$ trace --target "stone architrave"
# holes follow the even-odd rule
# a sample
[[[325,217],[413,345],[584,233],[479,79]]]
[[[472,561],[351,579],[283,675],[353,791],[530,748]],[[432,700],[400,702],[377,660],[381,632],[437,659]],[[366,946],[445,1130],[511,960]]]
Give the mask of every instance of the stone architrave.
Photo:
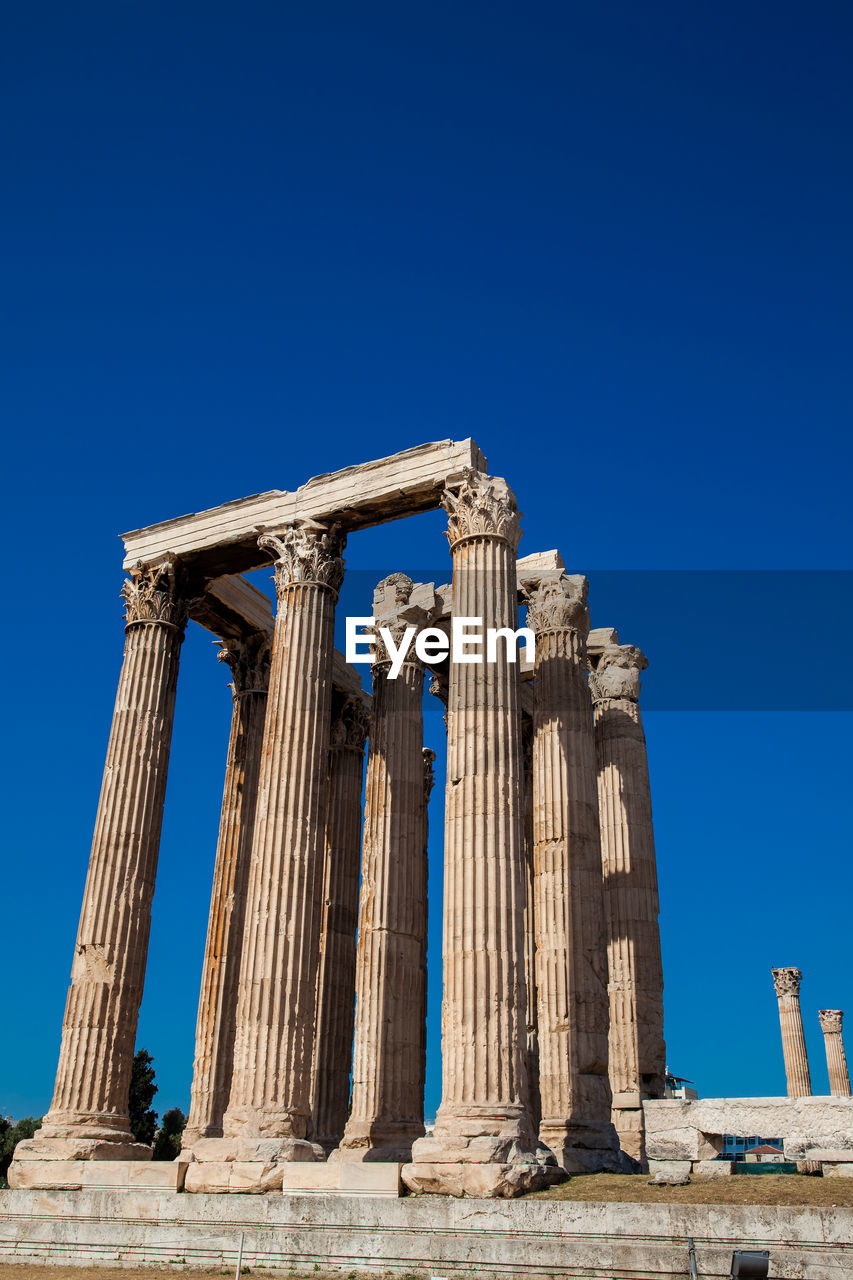
[[[221,1138],[197,1141],[185,1184],[189,1190],[236,1189],[261,1191],[279,1189],[283,1181],[282,1162],[323,1158],[322,1148],[310,1141],[313,1038],[319,955],[331,719],[334,610],[343,575],[343,539],[337,528],[304,521],[261,535],[259,544],[274,555],[277,608],[240,968],[232,1085]],[[239,1184],[221,1165],[240,1165]]]
[[[412,643],[396,678],[390,676],[391,656],[377,629],[387,627],[398,647],[407,627],[425,622],[423,609],[408,604],[415,584],[404,574],[394,574],[380,582],[374,596],[376,646],[373,667],[373,708],[367,766],[356,975],[356,1011],[351,1112],[335,1160],[404,1162],[410,1158],[412,1142],[423,1134],[423,1067],[425,988],[426,898],[423,710],[424,669]]]
[[[609,1070],[613,1101],[613,1119],[623,1150],[635,1160],[645,1162],[643,1101],[664,1096],[665,1052],[663,1017],[663,979],[659,925],[659,902],[647,752],[639,704],[640,672],[648,665],[645,656],[635,646],[606,643],[600,653],[592,654],[591,690],[594,704],[602,865],[607,936],[610,1014]]]
[[[588,685],[586,642],[589,626],[586,578],[558,572],[534,580],[526,590],[527,622],[536,635],[533,762],[534,907],[538,1004],[539,1080],[542,1114],[539,1136],[569,1173],[619,1168],[619,1147],[611,1119],[611,1093],[608,1075],[608,973],[593,718]]]
[[[411,1190],[478,1196],[513,1196],[560,1178],[553,1156],[537,1142],[527,1104],[525,1064],[527,1013],[524,924],[525,889],[519,672],[500,643],[496,662],[451,662],[449,671],[448,746],[445,822],[442,1046],[442,1099],[433,1136],[418,1139],[402,1177]],[[483,628],[517,628],[515,555],[520,535],[515,497],[503,480],[467,470],[462,478],[448,484],[443,503],[449,515],[448,535],[453,557],[453,617],[480,618]]]
[[[37,1137],[18,1146],[8,1180],[16,1186],[16,1165],[28,1160],[149,1159],[152,1149],[134,1141],[129,1128],[128,1099],[138,1014],[143,990],[174,713],[180,651],[187,614],[172,561],[151,570],[139,563],[122,589],[126,614],[125,648],[108,747],[63,1026],[62,1040],[53,1100]],[[41,1175],[40,1185],[49,1186],[49,1175]]]
[[[329,774],[329,796],[326,829],[322,930],[318,981],[312,1091],[312,1110],[315,1139],[327,1153],[337,1147],[343,1135],[349,1107],[355,1000],[356,935],[360,870],[363,764],[369,717],[362,698],[351,694],[338,706],[332,723]]]
[[[825,1042],[830,1090],[832,1096],[851,1097],[851,1086],[842,1033],[843,1010],[820,1010],[818,1015]]]
[[[224,643],[217,657],[231,668],[233,704],[231,726],[196,1031],[196,1044],[190,1110],[181,1148],[186,1153],[199,1138],[220,1137],[232,1079],[237,998],[249,867],[253,835],[260,761],[269,679],[271,649],[269,635],[260,633]]]
[[[775,990],[778,1000],[783,1052],[787,1084],[788,1097],[803,1097],[811,1095],[811,1084],[801,1011],[799,994],[802,972],[794,967],[772,969]]]

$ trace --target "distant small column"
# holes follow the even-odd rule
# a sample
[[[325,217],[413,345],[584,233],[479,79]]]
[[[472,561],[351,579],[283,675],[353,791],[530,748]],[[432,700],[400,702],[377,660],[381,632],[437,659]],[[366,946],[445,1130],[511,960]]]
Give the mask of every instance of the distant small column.
[[[613,1098],[613,1120],[623,1150],[635,1160],[645,1162],[643,1100],[664,1097],[665,1053],[663,1018],[663,980],[659,923],[659,902],[648,761],[640,705],[640,673],[648,664],[638,647],[609,642],[599,651],[590,647],[592,670],[590,685],[594,708],[604,897],[607,926],[608,984],[610,1010],[609,1072]]]
[[[842,1034],[843,1010],[820,1010],[818,1016],[824,1036],[831,1096],[851,1097],[851,1085]]]
[[[228,1101],[232,1075],[237,996],[250,855],[253,835],[259,770],[270,667],[270,639],[265,633],[224,643],[217,658],[231,667],[233,708],[196,1031],[196,1046],[189,1118],[182,1139],[182,1149],[187,1152],[198,1138],[221,1137],[223,1114]]]
[[[391,679],[391,654],[379,637],[372,671],[373,706],[366,778],[362,866],[356,970],[356,1005],[351,1112],[335,1160],[406,1162],[414,1140],[423,1134],[422,1018],[425,995],[424,941],[426,933],[423,726],[422,708],[424,668],[411,646],[399,672]],[[404,616],[414,584],[405,574],[395,574],[379,583],[373,598],[377,626],[387,627],[398,645],[408,624]]]
[[[586,578],[559,573],[526,587],[527,621],[536,636],[533,761],[534,906],[538,1005],[539,1082],[542,1117],[538,1135],[569,1173],[619,1168],[618,1142],[611,1120],[611,1091],[608,1076],[608,1025],[607,952],[593,721],[588,682],[586,642],[589,625]]]
[[[347,697],[338,710],[332,722],[324,877],[323,912],[312,1089],[312,1110],[315,1138],[327,1154],[339,1144],[346,1124],[349,1103],[355,1003],[356,938],[361,844],[362,793],[364,750],[370,720],[361,697]]]
[[[797,967],[785,967],[771,970],[778,1000],[783,1052],[787,1083],[787,1093],[789,1097],[802,1097],[811,1096],[811,1084],[799,997],[799,989],[803,974]]]

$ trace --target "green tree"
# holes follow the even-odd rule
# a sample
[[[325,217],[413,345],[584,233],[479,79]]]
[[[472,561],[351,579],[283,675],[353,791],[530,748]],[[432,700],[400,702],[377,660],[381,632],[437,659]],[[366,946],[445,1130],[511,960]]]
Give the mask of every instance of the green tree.
[[[10,1120],[0,1118],[0,1182],[5,1186],[7,1172],[17,1143],[24,1139],[32,1138],[37,1130],[41,1127],[42,1119],[34,1117],[27,1117],[13,1124]]]
[[[135,1055],[132,1066],[129,1096],[129,1107],[130,1129],[135,1141],[149,1145],[153,1143],[157,1126],[157,1114],[152,1107],[154,1096],[158,1091],[152,1057],[145,1049],[139,1049]]]
[[[181,1146],[181,1138],[187,1122],[187,1117],[180,1108],[173,1108],[164,1113],[161,1126],[157,1133],[154,1143],[152,1159],[157,1160],[173,1160],[180,1154]]]

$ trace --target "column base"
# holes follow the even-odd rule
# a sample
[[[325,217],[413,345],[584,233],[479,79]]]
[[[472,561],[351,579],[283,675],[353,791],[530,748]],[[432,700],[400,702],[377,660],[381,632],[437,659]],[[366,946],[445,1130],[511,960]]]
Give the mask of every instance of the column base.
[[[638,1171],[637,1162],[629,1155],[620,1150],[618,1137],[612,1124],[597,1126],[579,1126],[562,1123],[546,1123],[540,1126],[539,1139],[553,1154],[557,1162],[566,1173],[577,1174],[600,1172],[630,1173]]]
[[[412,1162],[403,1167],[402,1180],[411,1191],[459,1196],[511,1198],[564,1181],[565,1173],[558,1165],[553,1154],[531,1134],[526,1112],[496,1112],[483,1109],[469,1113],[439,1116],[434,1135],[421,1138],[412,1147]]]
[[[181,1159],[189,1161],[184,1186],[186,1192],[236,1192],[257,1194],[282,1189],[286,1166],[295,1162],[325,1161],[325,1154],[318,1144],[303,1139],[246,1137],[242,1138],[199,1139],[189,1150],[182,1150]]]
[[[367,1123],[348,1126],[340,1145],[329,1156],[330,1162],[365,1163],[381,1162],[405,1164],[412,1160],[412,1145],[424,1136],[423,1124],[414,1123],[393,1125],[373,1125]]]
[[[612,1113],[612,1122],[616,1131],[621,1151],[637,1164],[639,1173],[647,1168],[645,1148],[645,1134],[643,1113],[641,1109],[633,1108],[614,1109]]]
[[[40,1131],[34,1138],[22,1141],[17,1145],[7,1177],[11,1189],[35,1188],[48,1188],[64,1189],[69,1186],[69,1166],[88,1161],[109,1162],[125,1161],[146,1162],[151,1160],[152,1148],[144,1144],[136,1143],[126,1134],[126,1141],[108,1141],[101,1139],[74,1136],[60,1137],[42,1136]]]

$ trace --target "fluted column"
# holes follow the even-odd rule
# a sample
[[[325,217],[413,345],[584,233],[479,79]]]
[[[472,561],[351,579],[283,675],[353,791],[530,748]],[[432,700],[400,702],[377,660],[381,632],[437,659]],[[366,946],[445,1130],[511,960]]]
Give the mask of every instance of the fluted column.
[[[341,1142],[349,1107],[355,1002],[356,927],[358,907],[364,750],[368,729],[368,717],[362,698],[353,696],[345,698],[332,721],[329,773],[329,791],[324,870],[323,908],[312,1087],[312,1110],[315,1139],[327,1154]]]
[[[538,1005],[539,1082],[542,1113],[539,1136],[569,1173],[618,1168],[618,1144],[611,1120],[611,1094],[608,1077],[608,1025],[607,958],[592,706],[589,697],[586,649],[589,622],[586,579],[560,573],[541,579],[527,590],[528,624],[536,634],[533,765],[534,903]]]
[[[224,643],[217,658],[231,667],[233,707],[196,1030],[195,1056],[189,1116],[181,1147],[186,1153],[197,1139],[221,1136],[224,1111],[228,1101],[232,1077],[237,998],[250,857],[254,827],[260,759],[268,690],[271,645],[268,635],[261,634]]]
[[[613,1100],[613,1119],[623,1150],[635,1160],[645,1162],[643,1100],[664,1097],[665,1053],[663,1018],[663,980],[659,925],[659,903],[648,762],[640,708],[640,673],[648,663],[636,646],[608,644],[594,659],[590,684],[594,705],[603,881],[606,923],[610,1014],[609,1071]]]
[[[169,563],[150,569],[138,564],[122,589],[126,612],[126,639],[76,943],[53,1100],[38,1136],[16,1150],[17,1162],[33,1154],[61,1159],[150,1158],[150,1148],[134,1143],[129,1129],[128,1096],[138,1014],[142,998],[174,712],[180,650],[187,610],[177,590],[175,565]],[[9,1179],[15,1185],[14,1164]]]
[[[423,1134],[423,1014],[425,998],[424,946],[426,934],[424,777],[422,708],[424,669],[412,646],[396,678],[390,676],[391,658],[383,642],[377,639],[373,668],[373,707],[367,766],[356,976],[356,1011],[351,1112],[336,1159],[408,1161],[413,1140]],[[394,574],[376,589],[380,600],[390,591],[404,610],[414,585],[404,574]],[[377,624],[387,626],[398,645],[406,624],[395,617],[377,618]]]
[[[448,754],[445,819],[442,1057],[442,1099],[433,1136],[419,1139],[402,1174],[410,1189],[485,1196],[514,1195],[559,1177],[553,1158],[537,1142],[526,1101],[526,1006],[524,916],[525,891],[519,667],[508,662],[505,645],[499,643],[495,662],[451,662],[449,675]],[[449,484],[442,502],[449,515],[448,535],[453,557],[453,617],[479,618],[484,628],[516,628],[517,620],[515,554],[520,534],[514,496],[504,481],[467,470],[462,480]]]
[[[522,719],[525,873],[525,978],[527,997],[526,1026],[526,1047],[527,1103],[534,1129],[538,1132],[542,1114],[539,1081],[538,1017],[537,1008],[535,905],[534,845],[533,720],[529,716]]]
[[[851,1085],[842,1034],[843,1010],[820,1010],[818,1016],[824,1036],[829,1078],[830,1092],[833,1096],[851,1096]]]
[[[318,964],[330,737],[334,608],[343,574],[342,539],[336,531],[302,520],[258,539],[261,546],[274,554],[278,602],[247,900],[238,997],[232,1088],[223,1124],[226,1146],[211,1146],[211,1157],[261,1161],[266,1167],[259,1175],[261,1189],[276,1187],[275,1166],[286,1160],[315,1158],[323,1153],[309,1141],[313,1034]]]
[[[799,997],[799,991],[802,974],[797,967],[772,969],[775,990],[778,1000],[783,1052],[787,1084],[787,1093],[789,1097],[811,1096],[811,1084]]]

